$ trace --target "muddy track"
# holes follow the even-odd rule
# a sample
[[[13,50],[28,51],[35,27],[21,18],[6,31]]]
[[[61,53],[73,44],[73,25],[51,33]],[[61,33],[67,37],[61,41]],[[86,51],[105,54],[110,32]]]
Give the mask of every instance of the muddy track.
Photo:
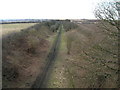
[[[55,58],[57,55],[59,48],[60,43],[61,39],[60,41],[61,37],[61,31],[62,27],[60,26],[59,30],[58,35],[57,35],[52,47],[46,59],[47,63],[45,66],[44,70],[43,70],[42,74],[38,75],[38,77],[37,77],[35,82],[34,83],[31,88],[42,88],[43,87],[43,83],[45,83],[45,79],[50,68],[53,64],[55,60]]]

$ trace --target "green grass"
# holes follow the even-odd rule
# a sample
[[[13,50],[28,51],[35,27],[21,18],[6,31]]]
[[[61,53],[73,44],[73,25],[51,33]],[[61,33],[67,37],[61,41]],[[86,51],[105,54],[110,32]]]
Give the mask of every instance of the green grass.
[[[60,54],[66,53],[66,45],[65,47],[66,42],[65,41],[64,30],[62,30],[61,37],[61,41],[58,54],[55,60],[54,66],[52,68],[53,71],[52,72],[50,75],[50,79],[49,79],[47,87],[52,88],[59,88],[63,86],[63,81],[64,75],[63,77],[64,73],[64,70],[62,70],[62,66],[64,59],[63,55]]]
[[[55,60],[55,61],[54,65],[52,69],[53,71],[51,73],[49,78],[50,78],[48,81],[47,87],[50,88],[65,88],[69,87],[70,88],[74,88],[74,85],[73,74],[72,74],[70,69],[72,68],[68,68],[66,64],[67,64],[65,58],[66,60],[67,52],[66,37],[66,31],[65,33],[64,29],[62,29],[61,36],[61,41],[58,54]]]

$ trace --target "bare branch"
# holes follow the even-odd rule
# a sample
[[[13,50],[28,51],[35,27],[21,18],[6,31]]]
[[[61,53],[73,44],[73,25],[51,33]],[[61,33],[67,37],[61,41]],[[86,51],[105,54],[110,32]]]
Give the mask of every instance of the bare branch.
[[[113,1],[115,2],[105,2],[99,3],[94,12],[96,18],[97,18],[103,21],[106,21],[117,28],[118,30],[119,31],[120,31],[120,27],[119,24],[120,26],[119,22],[120,23],[119,19],[118,8],[116,4],[118,2]]]

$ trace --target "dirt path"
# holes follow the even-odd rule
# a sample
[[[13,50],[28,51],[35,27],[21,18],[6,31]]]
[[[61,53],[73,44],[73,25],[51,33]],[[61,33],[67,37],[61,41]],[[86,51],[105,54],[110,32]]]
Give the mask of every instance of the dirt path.
[[[61,37],[61,33],[62,27],[60,27],[59,30],[58,35],[57,35],[52,47],[48,55],[47,60],[46,58],[47,63],[44,69],[42,74],[38,75],[37,79],[36,80],[32,86],[32,88],[39,88],[46,87],[46,83],[49,77],[49,73],[51,72],[51,68],[53,65],[55,61],[55,59],[59,50],[60,41]]]
[[[67,54],[66,39],[66,34],[64,30],[64,27],[62,31],[61,34],[62,32],[61,37],[61,41],[59,51],[55,59],[56,59],[53,66],[51,67],[51,71],[49,73],[49,78],[47,79],[46,88],[66,88],[71,87],[69,88],[74,88],[73,80],[68,67],[70,66],[68,64],[67,66],[67,61],[66,59],[68,55]]]

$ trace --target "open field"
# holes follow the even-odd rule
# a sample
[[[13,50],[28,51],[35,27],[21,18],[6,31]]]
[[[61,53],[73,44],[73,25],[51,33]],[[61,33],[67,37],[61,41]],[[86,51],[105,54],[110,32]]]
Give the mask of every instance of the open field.
[[[6,35],[14,32],[18,32],[22,29],[23,29],[27,28],[36,24],[37,23],[17,23],[15,24],[0,24],[1,27],[2,25],[2,35]]]
[[[6,88],[39,88],[43,87],[52,88],[115,88],[119,87],[119,83],[118,76],[120,72],[119,68],[118,57],[118,38],[117,33],[118,33],[116,28],[112,26],[107,26],[110,28],[108,32],[100,23],[72,23],[69,21],[51,21],[49,22],[44,22],[37,24],[32,27],[21,30],[9,36],[10,37],[3,38],[3,44],[2,49],[3,49],[2,53],[3,53],[2,59],[3,63],[3,87]],[[8,26],[5,28],[9,27],[12,28],[12,26]],[[62,32],[59,34],[60,30]]]

